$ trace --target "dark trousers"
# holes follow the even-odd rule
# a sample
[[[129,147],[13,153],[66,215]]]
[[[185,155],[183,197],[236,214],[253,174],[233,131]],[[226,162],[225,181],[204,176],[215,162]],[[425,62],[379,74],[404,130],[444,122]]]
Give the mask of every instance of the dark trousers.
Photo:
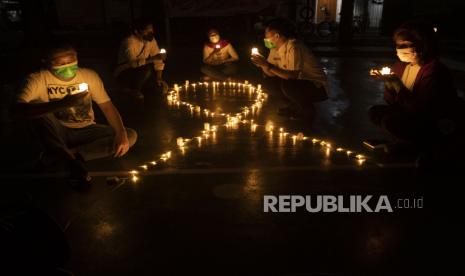
[[[206,64],[202,65],[201,70],[202,73],[207,76],[215,80],[219,80],[223,81],[233,76],[237,73],[237,64],[233,62],[229,63],[227,63],[219,65],[210,65]]]
[[[113,128],[107,125],[95,124],[82,128],[69,128],[62,125],[53,114],[47,114],[32,121],[32,129],[37,135],[46,153],[50,156],[57,158],[69,158],[72,154],[77,153],[86,161],[111,156],[115,153],[113,146],[115,135]],[[126,128],[130,147],[134,145],[137,139],[137,133],[132,129]]]
[[[264,88],[269,92],[271,97],[284,99],[291,104],[293,108],[300,112],[304,112],[309,109],[313,109],[313,105],[312,103],[326,100],[328,97],[324,87],[318,87],[313,81],[307,80],[287,80],[274,77],[272,78],[266,78],[264,84]]]
[[[370,107],[369,112],[368,111],[370,119],[374,124],[383,129],[395,138],[399,142],[414,144],[420,146],[430,145],[435,140],[440,138],[440,132],[435,123],[430,116],[423,114],[423,115],[407,112],[395,105],[378,105]]]
[[[134,68],[130,68],[123,71],[118,75],[117,79],[120,83],[126,87],[134,90],[141,91],[144,86],[150,81],[154,84],[155,82],[155,71],[152,62],[148,64]]]

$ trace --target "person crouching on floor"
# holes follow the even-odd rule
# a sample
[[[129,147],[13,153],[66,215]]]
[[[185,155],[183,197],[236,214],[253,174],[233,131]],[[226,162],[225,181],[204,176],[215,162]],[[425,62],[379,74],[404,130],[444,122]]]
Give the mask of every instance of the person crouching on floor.
[[[464,132],[465,103],[458,96],[453,77],[450,71],[439,59],[436,34],[432,25],[419,21],[411,21],[405,23],[395,30],[393,37],[398,57],[400,61],[393,65],[391,74],[383,75],[373,69],[371,73],[374,77],[383,81],[385,85],[384,98],[387,104],[372,106],[369,110],[369,117],[373,123],[386,131],[394,137],[396,144],[413,148],[422,152],[430,152],[432,148],[439,147],[441,152],[445,153],[447,145],[460,145],[457,141],[461,139],[459,134]]]
[[[138,99],[144,99],[142,92],[143,88],[147,85],[150,87],[163,89],[165,85],[163,78],[164,62],[166,58],[166,52],[161,51],[154,36],[154,27],[150,20],[139,19],[134,23],[132,33],[122,41],[119,50],[117,64],[114,74],[119,82],[127,89],[130,90],[129,93]],[[155,82],[156,86],[152,86]]]
[[[313,103],[326,100],[328,97],[328,83],[325,73],[308,47],[294,38],[294,28],[291,22],[286,19],[277,18],[268,22],[265,29],[265,33],[264,44],[270,51],[267,59],[258,54],[253,54],[251,58],[254,65],[261,68],[265,78],[264,87],[274,96],[281,94],[290,104],[286,107],[278,109],[280,115],[291,117],[313,117],[314,111]]]

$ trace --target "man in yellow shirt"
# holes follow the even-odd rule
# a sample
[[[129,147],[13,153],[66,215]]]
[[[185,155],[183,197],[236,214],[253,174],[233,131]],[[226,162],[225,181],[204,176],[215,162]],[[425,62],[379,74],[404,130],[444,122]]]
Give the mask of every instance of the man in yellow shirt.
[[[106,92],[102,82],[97,73],[92,70],[79,67],[76,49],[64,41],[53,41],[43,59],[46,68],[28,75],[17,96],[17,102],[13,108],[13,117],[31,120],[33,129],[37,135],[44,149],[41,160],[43,165],[49,165],[53,162],[63,162],[69,169],[71,178],[79,181],[90,182],[90,177],[83,165],[84,161],[110,156],[119,157],[124,155],[136,141],[138,135],[134,130],[124,127],[120,114]],[[110,125],[97,124],[94,121],[94,114],[91,102],[97,103]]]

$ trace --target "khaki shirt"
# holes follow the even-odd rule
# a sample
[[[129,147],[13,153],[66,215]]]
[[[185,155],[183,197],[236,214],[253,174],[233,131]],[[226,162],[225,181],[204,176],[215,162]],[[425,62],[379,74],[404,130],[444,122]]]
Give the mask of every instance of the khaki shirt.
[[[308,47],[307,47],[301,42],[294,39],[289,39],[286,43],[279,48],[275,48],[271,49],[267,59],[268,62],[281,69],[291,71],[298,71],[298,79],[313,81],[318,86],[323,86],[328,94],[328,83],[326,75],[319,63]]]

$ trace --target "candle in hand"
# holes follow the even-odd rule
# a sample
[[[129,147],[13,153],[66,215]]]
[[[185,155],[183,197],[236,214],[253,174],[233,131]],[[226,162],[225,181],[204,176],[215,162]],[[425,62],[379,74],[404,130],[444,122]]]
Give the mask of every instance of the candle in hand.
[[[260,54],[257,48],[255,46],[253,49],[252,47],[251,54],[254,55],[260,55]]]
[[[220,49],[222,47],[218,44],[216,44],[215,47],[216,49]]]
[[[89,88],[87,83],[81,83],[78,85],[78,89],[71,92],[71,95],[77,94],[83,92],[87,92]]]
[[[163,48],[161,49],[160,50],[161,55],[162,54],[166,54],[166,50]]]
[[[388,67],[383,67],[380,72],[382,76],[383,75],[390,75],[391,73],[391,69]]]

